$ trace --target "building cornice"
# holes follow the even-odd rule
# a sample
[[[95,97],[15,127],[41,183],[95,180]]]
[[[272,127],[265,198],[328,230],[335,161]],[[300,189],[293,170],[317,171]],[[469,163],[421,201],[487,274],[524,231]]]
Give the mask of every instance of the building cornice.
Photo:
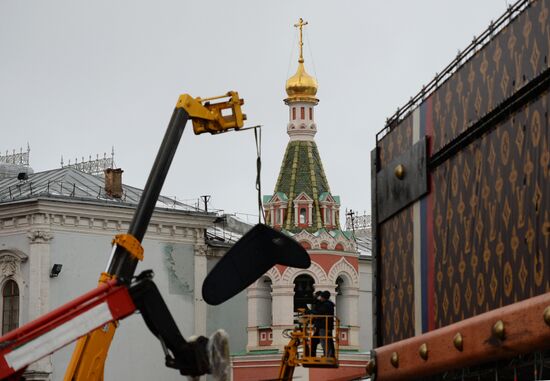
[[[0,231],[4,234],[11,234],[19,232],[27,232],[31,229],[63,231],[112,235],[113,232],[126,231],[133,217],[135,206],[127,206],[69,200],[56,200],[41,198],[21,200],[0,204]],[[216,216],[211,213],[201,213],[178,210],[156,209],[152,217],[146,236],[157,239],[165,239],[189,242],[204,238],[204,230],[212,224]]]
[[[57,205],[62,204],[64,208],[73,208],[84,209],[88,205],[90,210],[98,210],[98,208],[104,210],[129,210],[134,211],[137,205],[128,203],[119,203],[115,204],[99,200],[97,201],[92,201],[85,199],[63,197],[45,196],[40,196],[38,197],[2,202],[0,204],[0,213],[4,206],[21,205],[27,205],[40,201],[42,205]],[[194,211],[166,208],[161,208],[157,207],[154,214],[163,213],[177,215],[180,219],[182,215],[186,215],[204,219],[210,223],[218,216],[214,213],[210,213],[199,211]]]

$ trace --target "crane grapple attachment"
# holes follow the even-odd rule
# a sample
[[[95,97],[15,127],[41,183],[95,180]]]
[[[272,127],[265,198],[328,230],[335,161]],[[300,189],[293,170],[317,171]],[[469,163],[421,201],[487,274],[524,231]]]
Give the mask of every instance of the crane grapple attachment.
[[[203,98],[199,97],[195,98],[187,94],[181,95],[179,99],[176,107],[184,109],[192,120],[194,133],[197,135],[207,132],[214,134],[225,132],[231,129],[237,130],[243,127],[246,115],[242,113],[241,107],[244,103],[244,99],[239,98],[238,92],[230,91],[224,95],[207,98]],[[214,103],[210,101],[221,100],[221,101]]]

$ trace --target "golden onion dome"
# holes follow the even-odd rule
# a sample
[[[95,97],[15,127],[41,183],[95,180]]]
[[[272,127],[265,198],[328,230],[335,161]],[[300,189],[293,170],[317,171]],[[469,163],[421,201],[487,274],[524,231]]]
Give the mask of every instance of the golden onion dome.
[[[318,89],[318,84],[316,79],[312,76],[307,73],[304,66],[303,59],[300,59],[298,67],[296,73],[286,81],[286,91],[290,99],[297,98],[310,98],[314,99]]]

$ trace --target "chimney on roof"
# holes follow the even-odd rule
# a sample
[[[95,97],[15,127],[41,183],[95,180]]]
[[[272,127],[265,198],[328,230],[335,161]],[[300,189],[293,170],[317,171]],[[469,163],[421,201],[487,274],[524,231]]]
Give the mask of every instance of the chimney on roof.
[[[105,191],[108,196],[115,198],[121,198],[123,194],[122,183],[122,176],[123,170],[119,168],[115,169],[111,168],[104,169],[105,179]]]

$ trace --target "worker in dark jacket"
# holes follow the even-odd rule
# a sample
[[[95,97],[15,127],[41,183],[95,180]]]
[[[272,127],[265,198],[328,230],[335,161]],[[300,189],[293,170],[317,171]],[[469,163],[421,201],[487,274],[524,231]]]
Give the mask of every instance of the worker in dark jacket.
[[[316,303],[314,303],[309,313],[313,315],[320,315],[323,317],[313,318],[312,322],[315,329],[313,336],[314,336],[311,340],[311,355],[316,358],[316,348],[319,342],[321,343],[325,357],[334,357],[334,343],[332,339],[332,333],[334,326],[334,303],[330,299],[330,291],[322,291],[315,294],[318,298]]]
[[[334,343],[332,338],[334,325],[334,303],[330,299],[330,291],[323,291],[320,298],[321,302],[315,312],[316,315],[323,315],[328,317],[316,319],[321,343],[325,357],[334,357],[335,353],[334,347]]]
[[[308,344],[306,341],[306,349],[305,347],[306,357],[310,352],[312,357],[316,357],[316,350],[318,345],[320,341],[319,336],[319,330],[317,322],[320,319],[312,318],[312,324],[314,329],[311,340]],[[307,311],[307,314],[315,315],[321,303],[321,297],[322,291],[318,291],[314,293],[314,298],[311,304],[311,309]]]

